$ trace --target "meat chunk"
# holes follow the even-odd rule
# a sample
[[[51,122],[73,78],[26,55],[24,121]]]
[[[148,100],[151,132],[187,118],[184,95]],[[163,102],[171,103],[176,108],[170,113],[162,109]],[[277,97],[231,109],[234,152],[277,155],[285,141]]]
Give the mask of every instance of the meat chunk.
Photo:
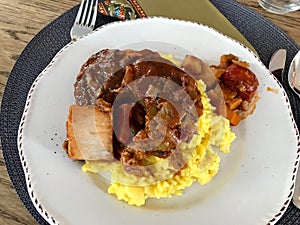
[[[212,74],[208,65],[200,59],[194,56],[188,55],[184,58],[181,67],[184,71],[193,76],[197,80],[203,80],[206,85],[207,89],[209,90],[214,87],[217,81],[214,75]]]
[[[110,92],[118,93],[117,100],[113,98],[106,98],[106,94],[101,94],[98,99],[104,98],[113,104],[113,116],[115,131],[117,131],[115,137],[119,147],[114,149],[115,156],[124,164],[127,170],[136,173],[137,169],[131,170],[128,165],[141,166],[144,159],[150,156],[156,156],[160,158],[166,158],[173,154],[180,142],[185,141],[189,141],[197,131],[195,124],[202,112],[201,94],[197,88],[195,79],[179,68],[170,63],[151,61],[140,61],[126,67],[125,71],[127,71],[121,84],[117,89],[109,88]],[[124,91],[119,91],[119,87],[124,88]],[[137,118],[140,122],[138,123],[134,122]],[[124,135],[124,130],[127,130],[127,135]],[[126,89],[122,86],[126,84]],[[133,104],[139,107],[135,107],[131,104]],[[131,112],[127,111],[129,107]],[[136,129],[140,126],[140,130]],[[135,123],[136,125],[132,128]],[[107,91],[102,92],[107,93]]]
[[[258,81],[254,73],[248,69],[237,65],[235,64],[231,64],[225,71],[221,79],[221,81],[224,85],[226,87],[236,92],[239,97],[244,100],[250,101],[253,97],[258,87]]]
[[[206,87],[207,94],[211,101],[209,102],[216,108],[216,112],[218,112],[223,111],[224,103],[225,105],[224,98],[221,88],[218,84],[218,80],[217,77],[213,74],[209,66],[204,62],[200,59],[194,56],[188,55],[184,58],[184,59],[181,66],[187,73],[195,77],[195,79],[200,80],[201,80],[205,83]]]
[[[78,105],[94,105],[98,95],[103,88],[107,89],[113,85],[115,89],[119,83],[123,78],[122,70],[128,65],[133,63],[137,61],[146,61],[150,60],[161,61],[165,60],[156,52],[151,51],[146,49],[144,50],[138,51],[127,49],[129,50],[105,49],[90,57],[82,66],[74,84],[74,91],[75,103]],[[120,71],[118,75],[116,71]]]

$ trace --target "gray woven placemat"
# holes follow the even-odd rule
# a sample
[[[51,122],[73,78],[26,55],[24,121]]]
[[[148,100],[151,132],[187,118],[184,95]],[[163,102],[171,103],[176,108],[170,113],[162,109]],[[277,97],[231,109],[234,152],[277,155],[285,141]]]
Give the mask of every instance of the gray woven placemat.
[[[3,98],[1,107],[0,122],[0,135],[6,167],[14,187],[23,203],[38,223],[48,225],[48,223],[39,215],[31,201],[26,188],[25,178],[19,157],[17,146],[17,133],[26,100],[27,94],[33,82],[38,75],[48,64],[57,52],[70,41],[69,32],[79,7],[75,7],[62,15],[48,25],[35,36],[26,47],[18,59],[9,77]],[[300,47],[281,30],[263,17],[259,15],[247,8],[231,0],[210,0],[243,34],[255,48],[258,52],[263,62],[267,64],[270,59],[273,52],[280,48],[286,48],[288,51],[288,57],[287,64],[291,62],[293,56]],[[277,224],[280,225],[295,225],[300,224],[300,212],[291,203],[286,212]],[[286,79],[283,79],[283,85],[289,95],[298,128],[300,119],[299,100],[288,88]],[[97,22],[97,26],[116,20],[99,15]],[[242,221],[236,221],[238,225],[243,224]]]

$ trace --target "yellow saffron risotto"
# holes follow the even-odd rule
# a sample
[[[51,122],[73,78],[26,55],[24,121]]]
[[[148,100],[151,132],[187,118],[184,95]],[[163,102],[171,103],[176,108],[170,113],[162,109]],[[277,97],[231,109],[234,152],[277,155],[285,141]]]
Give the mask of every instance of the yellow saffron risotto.
[[[131,174],[126,173],[120,163],[100,163],[86,162],[81,169],[85,172],[90,172],[97,173],[101,171],[109,171],[111,174],[111,183],[108,189],[108,193],[116,196],[118,200],[124,201],[131,205],[140,206],[145,204],[146,199],[151,198],[169,198],[175,195],[182,195],[182,190],[190,186],[195,181],[202,185],[209,183],[218,172],[220,159],[217,153],[213,150],[213,146],[217,147],[224,153],[228,153],[232,142],[235,138],[235,134],[230,131],[230,125],[228,120],[221,116],[217,116],[214,112],[209,99],[205,92],[206,86],[202,81],[198,81],[197,86],[202,95],[203,113],[197,122],[198,135],[194,135],[190,143],[181,143],[180,149],[184,150],[187,149],[192,150],[191,156],[188,159],[185,167],[170,177],[166,179],[155,182],[146,177],[141,178]],[[114,182],[120,180],[120,176],[123,181],[127,179],[129,181],[143,179],[143,183],[147,184],[149,185],[127,185],[122,182]],[[169,166],[162,163],[161,171],[166,171],[162,168]]]

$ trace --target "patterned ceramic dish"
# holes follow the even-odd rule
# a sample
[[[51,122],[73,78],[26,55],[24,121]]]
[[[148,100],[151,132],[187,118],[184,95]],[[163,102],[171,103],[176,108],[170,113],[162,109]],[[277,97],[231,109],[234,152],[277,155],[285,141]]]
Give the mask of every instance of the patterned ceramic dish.
[[[291,200],[299,156],[298,151],[299,136],[287,97],[283,89],[258,58],[246,47],[208,27],[195,23],[163,18],[150,18],[126,22],[116,22],[103,27],[76,42],[71,43],[60,51],[45,70],[38,76],[29,93],[26,105],[19,129],[18,143],[20,156],[26,177],[28,191],[33,202],[40,214],[51,224],[121,224],[125,225],[140,224],[200,224],[235,224],[243,220],[243,225],[264,224],[275,224],[284,212]],[[210,64],[217,64],[222,54],[232,53],[251,64],[250,69],[257,75],[260,84],[259,91],[260,98],[255,113],[232,130],[238,135],[233,144],[231,153],[221,158],[220,171],[210,184],[203,186],[196,184],[185,190],[183,197],[176,197],[169,199],[151,200],[143,207],[131,207],[107,194],[105,189],[107,184],[98,177],[92,177],[82,172],[80,163],[70,161],[61,147],[65,137],[65,123],[68,113],[68,107],[73,101],[73,84],[80,67],[90,55],[104,48],[115,48],[122,49],[131,48],[138,49],[147,48],[164,53],[170,53],[179,59],[188,53],[199,57]],[[277,92],[268,91],[271,87]]]

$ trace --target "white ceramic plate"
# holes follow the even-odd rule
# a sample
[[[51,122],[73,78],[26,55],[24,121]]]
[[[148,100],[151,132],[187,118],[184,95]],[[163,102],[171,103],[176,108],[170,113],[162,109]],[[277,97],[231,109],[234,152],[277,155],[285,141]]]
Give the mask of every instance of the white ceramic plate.
[[[30,91],[19,131],[19,151],[27,181],[28,190],[34,204],[41,215],[51,224],[91,225],[95,224],[116,225],[132,225],[141,224],[145,225],[162,224],[180,225],[185,224],[226,225],[238,224],[251,225],[274,224],[282,215],[290,202],[296,169],[298,144],[298,135],[286,94],[259,59],[246,47],[208,27],[194,23],[163,18],[151,18],[125,22],[118,22],[107,25],[76,42],[71,43],[59,52],[47,68],[38,76]],[[148,48],[165,53],[171,53],[180,59],[187,53],[197,56],[210,64],[217,64],[221,55],[227,53],[232,53],[249,62],[251,70],[258,76],[260,98],[255,113],[233,129],[237,136],[229,155],[222,154],[220,171],[209,185],[201,186],[197,183],[186,189],[183,196],[170,199],[148,200],[146,205],[140,208],[129,206],[123,202],[117,201],[114,196],[109,195],[105,192],[106,184],[96,177],[82,173],[80,163],[69,160],[61,146],[65,138],[65,125],[69,105],[73,103],[73,84],[80,67],[90,55],[104,48],[130,48],[139,49]],[[268,87],[276,89],[278,93],[267,91]]]

